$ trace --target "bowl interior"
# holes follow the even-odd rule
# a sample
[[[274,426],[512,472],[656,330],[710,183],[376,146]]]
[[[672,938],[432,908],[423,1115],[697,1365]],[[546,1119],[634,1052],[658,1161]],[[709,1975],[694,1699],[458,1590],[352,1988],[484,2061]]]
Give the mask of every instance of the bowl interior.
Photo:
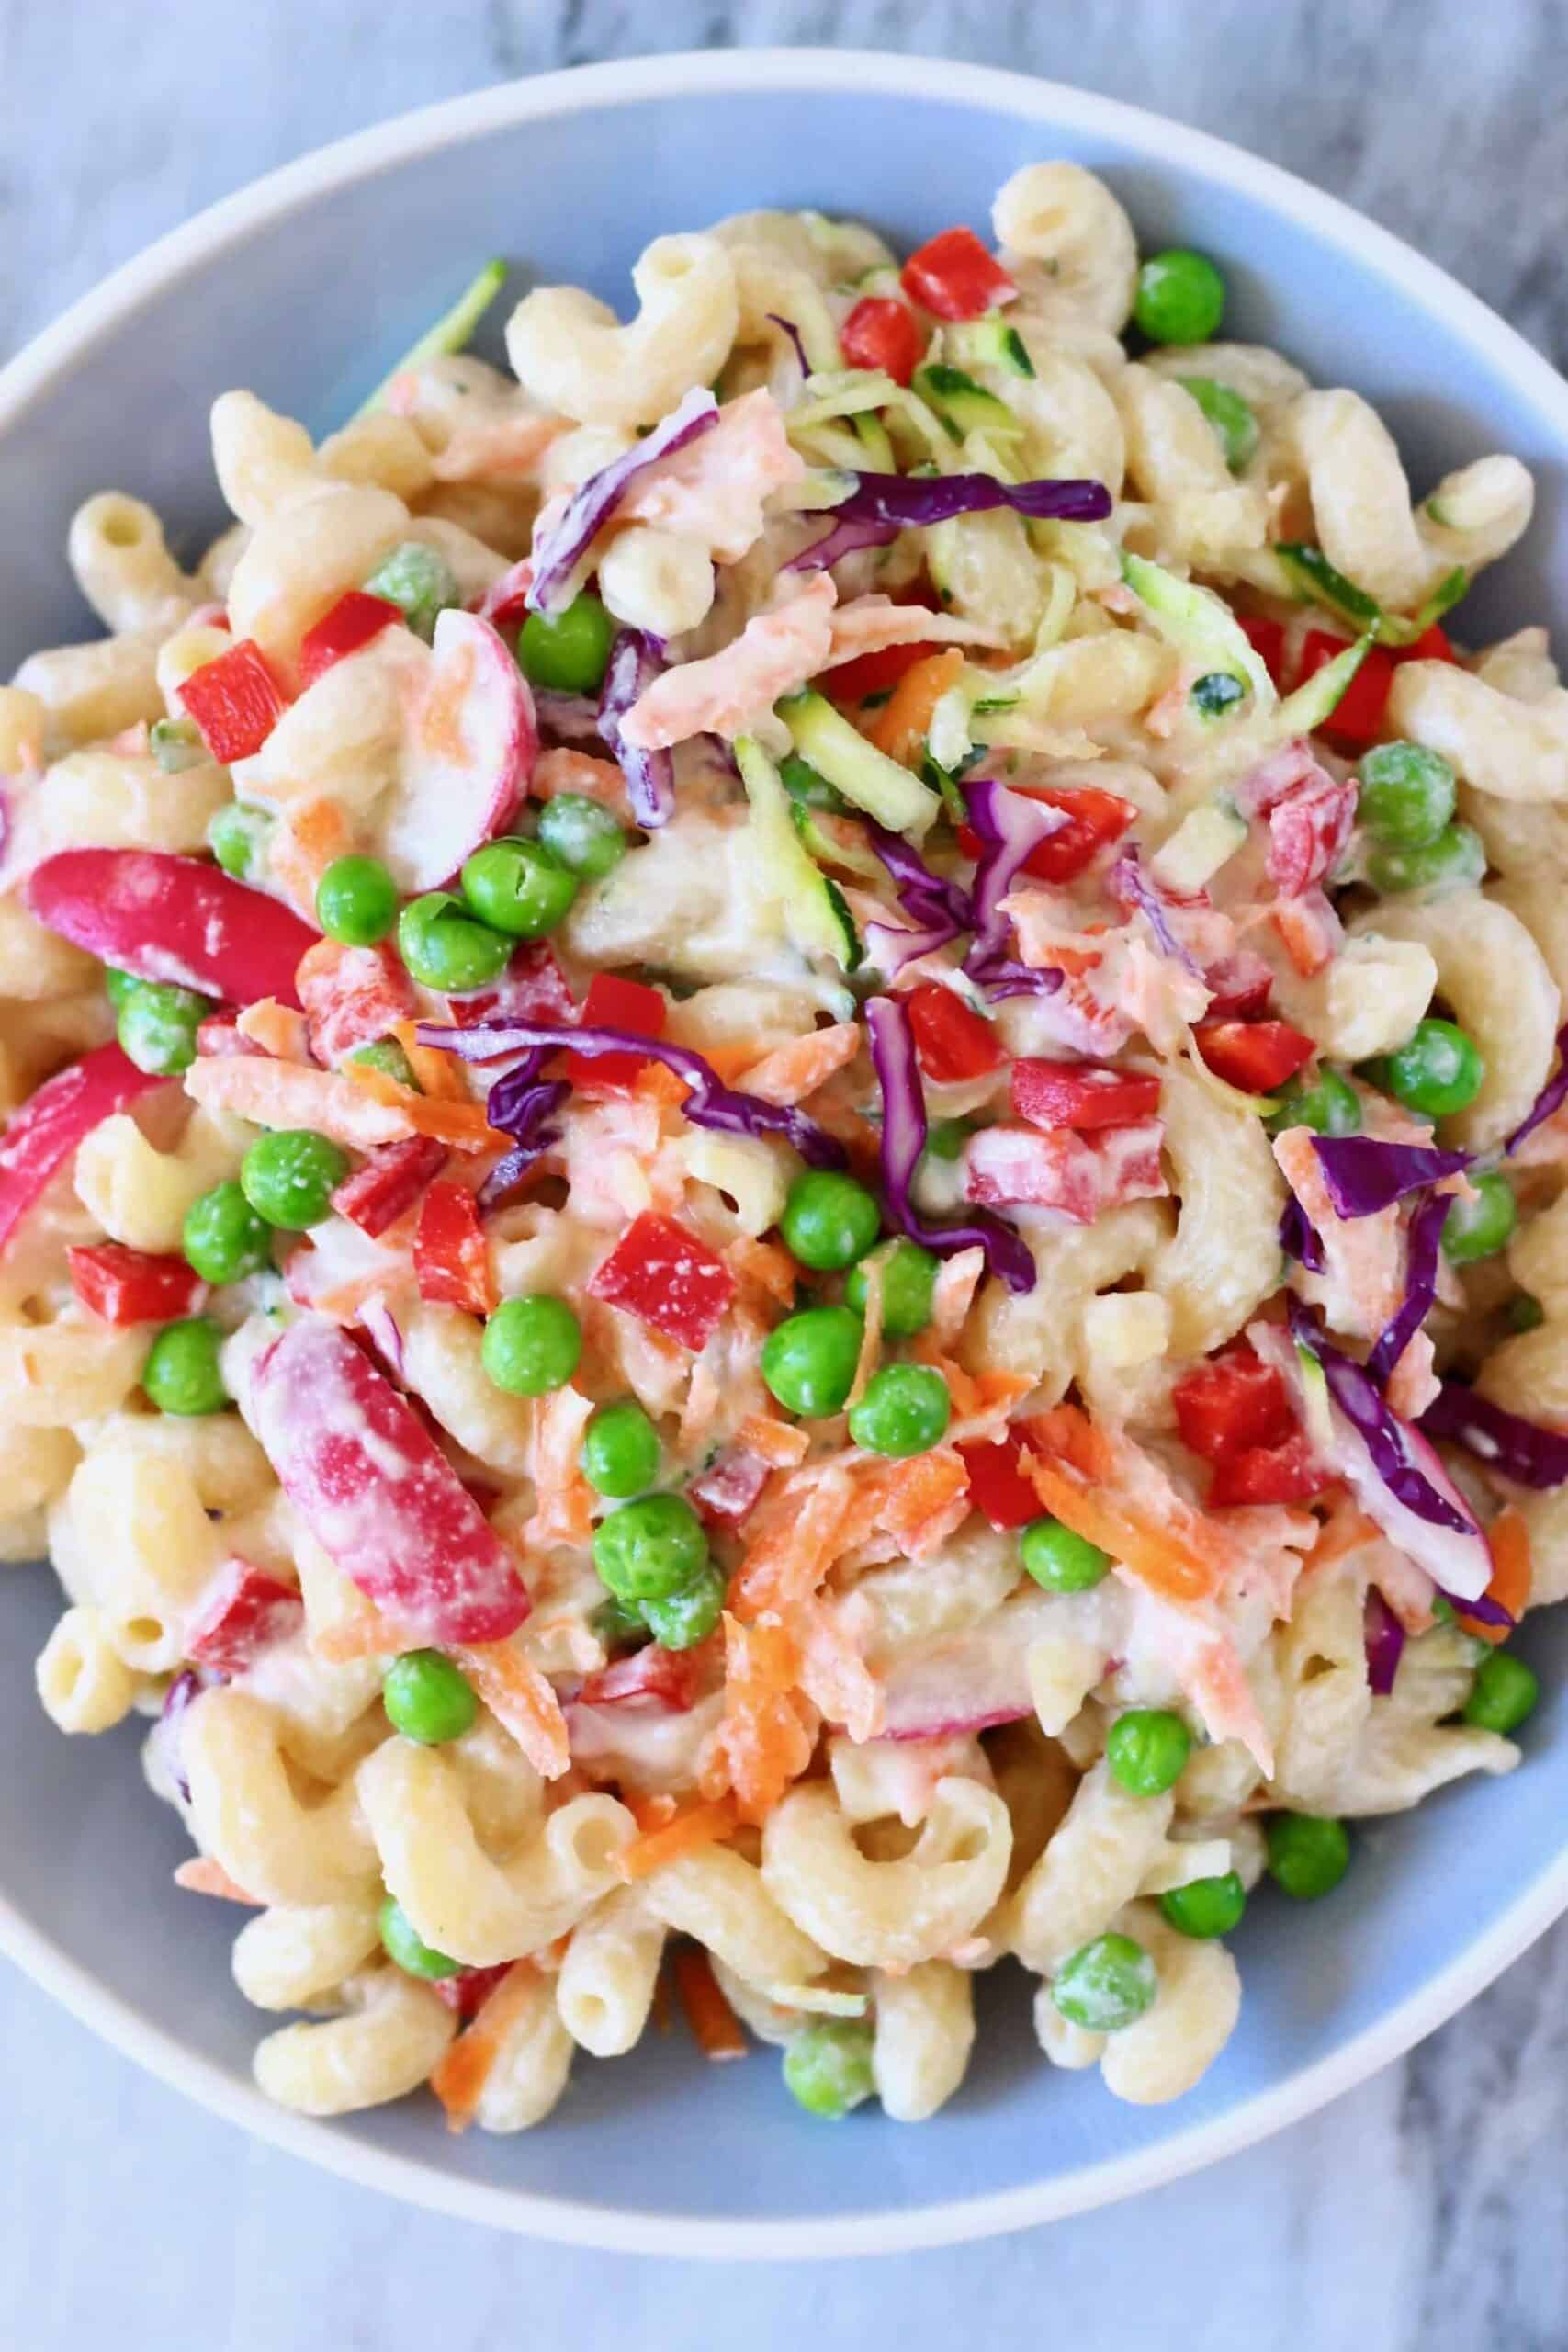
[[[1461,632],[1475,639],[1557,614],[1550,580],[1568,569],[1561,487],[1568,401],[1454,290],[1233,154],[1123,110],[1007,77],[839,58],[682,62],[627,102],[607,76],[570,77],[543,115],[477,104],[457,134],[255,219],[220,253],[197,257],[55,368],[8,418],[0,385],[0,675],[32,648],[88,632],[60,550],[76,502],[109,484],[151,500],[187,554],[221,521],[207,453],[206,410],[217,391],[242,384],[321,432],[340,421],[491,252],[506,254],[521,276],[583,283],[616,303],[646,238],[754,205],[818,206],[870,219],[905,244],[957,218],[985,222],[995,187],[1023,161],[1065,154],[1106,172],[1150,245],[1195,243],[1224,259],[1234,295],[1228,331],[1280,346],[1321,383],[1349,382],[1374,400],[1398,435],[1417,485],[1489,448],[1512,449],[1538,469],[1542,503],[1527,545],[1465,606]],[[1050,2073],[1032,2049],[1025,1981],[1009,1969],[983,1986],[984,2029],[968,2086],[935,2125],[914,2132],[863,2113],[840,2132],[813,2127],[781,2092],[773,2056],[707,2070],[678,2029],[613,2065],[580,2058],[570,2095],[545,2131],[509,2140],[448,2139],[424,2099],[306,2132],[333,2162],[516,2225],[667,2250],[782,2250],[835,2243],[918,2242],[1066,2208],[1221,2151],[1348,2080],[1435,2018],[1433,1986],[1486,1947],[1507,1958],[1511,1911],[1543,1920],[1562,1898],[1560,1821],[1568,1814],[1567,1624],[1536,1619],[1525,1642],[1546,1690],[1516,1780],[1467,1784],[1360,1837],[1356,1867],[1334,1901],[1305,1909],[1260,1895],[1235,1942],[1247,1985],[1242,2028],[1198,2092],[1175,2108],[1141,2110],[1111,2102],[1094,2077]],[[11,1756],[0,1783],[0,1906],[124,2007],[104,2022],[130,2041],[149,2026],[240,2086],[264,2021],[233,1990],[226,1962],[236,1914],[172,1889],[179,1826],[143,1790],[130,1729],[101,1742],[61,1739],[36,1707],[30,1665],[57,1606],[52,1579],[32,1569],[0,1577],[0,1699]]]

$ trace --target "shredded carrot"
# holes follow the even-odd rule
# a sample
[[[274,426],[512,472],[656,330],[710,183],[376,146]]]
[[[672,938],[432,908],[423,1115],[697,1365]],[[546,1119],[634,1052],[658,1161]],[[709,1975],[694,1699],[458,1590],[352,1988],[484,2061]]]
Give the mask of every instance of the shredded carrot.
[[[261,1046],[265,1052],[280,1059],[309,1064],[310,1060],[306,1024],[302,1014],[268,996],[243,1008],[234,1019],[238,1034]]]
[[[716,1982],[707,1952],[699,1945],[688,1943],[677,1949],[672,1962],[677,1993],[694,2038],[709,2061],[721,2062],[747,2056],[749,2048],[734,2012]]]
[[[761,1414],[747,1417],[737,1428],[734,1440],[739,1446],[777,1468],[795,1467],[805,1457],[810,1445],[807,1432],[796,1424],[785,1423]]]
[[[1119,1457],[1126,1442],[1114,1441],[1077,1407],[1064,1404],[1025,1424],[1028,1441],[1020,1455],[1019,1469],[1032,1483],[1046,1510],[1087,1541],[1098,1545],[1159,1597],[1180,1603],[1210,1599],[1220,1589],[1231,1563],[1230,1546],[1200,1513],[1170,1489],[1163,1496],[1157,1521],[1114,1487],[1125,1484],[1126,1464]]]
[[[910,1557],[919,1557],[952,1530],[955,1512],[966,1508],[970,1475],[963,1460],[949,1447],[941,1447],[905,1461],[869,1461],[858,1483],[856,1520],[891,1537]]]
[[[401,1635],[379,1612],[373,1610],[369,1616],[310,1629],[307,1645],[312,1655],[331,1663],[344,1663],[364,1657],[397,1655],[408,1645]]]
[[[932,1288],[931,1333],[935,1343],[946,1351],[961,1332],[985,1266],[985,1252],[979,1246],[961,1251],[942,1263]]]
[[[713,1843],[722,1842],[733,1834],[739,1820],[735,1804],[723,1796],[717,1800],[698,1802],[675,1812],[669,1820],[630,1841],[615,1859],[616,1872],[627,1883],[635,1882],[685,1854]]]
[[[748,1626],[726,1613],[726,1675],[721,1722],[713,1742],[705,1790],[722,1775],[728,1778],[740,1821],[760,1824],[807,1766],[815,1745],[815,1717],[808,1725],[804,1701],[797,1695],[800,1664],[798,1647],[787,1629],[775,1619]]]
[[[791,1611],[791,1630],[798,1647],[801,1688],[825,1719],[842,1725],[852,1740],[859,1743],[879,1736],[886,1722],[886,1694],[882,1685],[869,1670],[840,1613],[818,1597],[798,1605]]]
[[[677,1110],[684,1101],[690,1090],[685,1080],[676,1072],[661,1063],[648,1061],[638,1069],[635,1082],[635,1093],[660,1106]]]
[[[870,741],[888,756],[909,764],[929,730],[935,704],[955,684],[962,674],[964,657],[955,647],[925,657],[906,672],[868,730]]]
[[[1308,1558],[1313,1571],[1331,1565],[1367,1544],[1380,1539],[1382,1532],[1371,1518],[1343,1496],[1334,1504]]]
[[[858,1023],[845,1023],[818,1030],[779,1047],[744,1069],[739,1080],[742,1090],[775,1104],[793,1105],[807,1100],[826,1080],[854,1059],[863,1041]]]
[[[360,1062],[345,1063],[342,1075],[352,1086],[381,1103],[400,1113],[410,1131],[426,1136],[466,1152],[511,1148],[511,1138],[490,1126],[481,1105],[468,1102],[433,1100],[400,1084],[391,1075]]]
[[[176,1867],[173,1881],[181,1890],[220,1898],[251,1907],[264,1908],[263,1899],[250,1894],[231,1878],[215,1859],[205,1856],[190,1857]]]
[[[791,1604],[814,1593],[848,1542],[859,1498],[848,1464],[835,1461],[814,1483],[802,1502],[794,1493],[784,1495],[748,1552],[731,1589],[733,1603],[743,1618],[755,1619],[769,1611],[786,1613]]]
[[[794,1302],[797,1269],[795,1261],[781,1246],[742,1235],[726,1246],[721,1255],[741,1288],[757,1294],[761,1300],[788,1306]]]
[[[623,1800],[631,1813],[640,1833],[647,1834],[668,1826],[675,1817],[679,1809],[675,1798],[667,1792],[649,1793],[632,1791],[627,1792]]]
[[[502,2054],[509,2037],[535,1997],[537,1972],[529,1961],[518,1960],[485,2000],[469,2026],[450,2042],[430,2075],[430,2086],[445,2109],[448,2130],[457,2133],[472,2123],[488,2080]]]
[[[401,1047],[426,1099],[470,1103],[470,1099],[464,1079],[462,1066],[454,1056],[420,1044],[417,1034],[417,1023],[411,1019],[394,1023],[391,1033]]]
[[[1517,1508],[1511,1505],[1504,1509],[1492,1522],[1486,1533],[1494,1568],[1485,1596],[1508,1612],[1516,1622],[1522,1616],[1529,1601],[1532,1571],[1531,1550],[1527,1523]],[[1459,1622],[1464,1628],[1495,1646],[1506,1640],[1511,1628],[1484,1623],[1468,1615],[1461,1608],[1458,1612]]]
[[[874,1253],[863,1264],[865,1290],[861,1342],[852,1381],[845,1402],[849,1408],[858,1404],[880,1363],[883,1347],[884,1284],[884,1261]]]
[[[592,1537],[593,1496],[578,1463],[582,1436],[594,1410],[593,1402],[570,1383],[535,1404],[534,1479],[536,1509],[524,1531],[527,1544],[542,1546],[558,1543],[586,1544]]]
[[[546,1779],[558,1778],[570,1768],[569,1735],[558,1700],[549,1681],[524,1653],[509,1643],[460,1648],[456,1655],[465,1673],[490,1710],[513,1736],[530,1763]]]
[[[322,798],[289,810],[273,831],[268,849],[269,868],[299,910],[314,922],[316,889],[322,875],[334,860],[353,848],[352,832],[337,802]]]

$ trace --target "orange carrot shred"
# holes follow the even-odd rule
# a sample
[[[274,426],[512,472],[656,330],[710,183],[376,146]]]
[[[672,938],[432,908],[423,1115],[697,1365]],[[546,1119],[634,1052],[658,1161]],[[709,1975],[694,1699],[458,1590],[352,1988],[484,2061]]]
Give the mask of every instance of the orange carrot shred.
[[[957,682],[963,671],[963,655],[957,648],[951,647],[914,663],[901,677],[886,705],[878,712],[868,732],[871,742],[889,756],[908,764],[929,730],[935,705]]]
[[[846,1464],[833,1464],[800,1503],[792,1502],[770,1515],[768,1523],[749,1550],[731,1589],[735,1606],[742,1618],[754,1619],[767,1611],[784,1612],[792,1602],[814,1592],[847,1544],[857,1500],[856,1487]]]
[[[511,1148],[511,1138],[490,1126],[481,1105],[467,1102],[432,1100],[399,1083],[389,1074],[360,1062],[348,1062],[341,1073],[355,1087],[400,1112],[413,1130],[466,1152]]]
[[[743,1090],[774,1104],[795,1104],[807,1100],[827,1080],[855,1058],[863,1041],[859,1023],[845,1023],[818,1030],[779,1047],[745,1069],[739,1080]]]
[[[1220,1589],[1230,1563],[1227,1545],[1197,1511],[1172,1493],[1158,1524],[1113,1490],[1119,1482],[1115,1444],[1078,1408],[1064,1405],[1028,1421],[1019,1467],[1034,1486],[1046,1510],[1084,1539],[1100,1547],[1158,1596],[1182,1603],[1210,1598]]]
[[[1487,1536],[1494,1569],[1485,1597],[1498,1604],[1517,1622],[1529,1604],[1532,1570],[1531,1551],[1528,1525],[1517,1507],[1509,1505],[1492,1521]],[[1462,1607],[1457,1611],[1460,1625],[1495,1646],[1506,1640],[1511,1628],[1485,1623],[1467,1615]]]
[[[565,1719],[554,1690],[543,1673],[518,1648],[507,1643],[459,1649],[457,1655],[465,1673],[491,1711],[516,1740],[530,1763],[545,1779],[558,1778],[570,1769],[570,1743]]]
[[[668,1821],[631,1840],[616,1858],[615,1867],[622,1879],[630,1883],[646,1876],[670,1861],[709,1844],[724,1842],[739,1826],[736,1806],[727,1798],[696,1803],[675,1812]]]
[[[716,1982],[707,1952],[699,1945],[684,1944],[676,1951],[672,1962],[677,1993],[694,2038],[710,2062],[722,2062],[748,2055],[748,2045],[736,2016]]]
[[[265,1907],[262,1899],[250,1894],[231,1878],[217,1860],[209,1856],[194,1856],[179,1864],[173,1874],[175,1885],[184,1891],[197,1893],[252,1907]]]
[[[803,1460],[810,1446],[807,1432],[797,1425],[782,1422],[761,1414],[748,1416],[735,1430],[736,1444],[775,1467],[794,1467]]]
[[[420,1044],[417,1034],[417,1023],[411,1019],[394,1023],[391,1034],[400,1046],[426,1099],[459,1102],[473,1108],[462,1074],[462,1067],[453,1056]]]
[[[477,2113],[483,2090],[504,2048],[506,2040],[534,1995],[537,1973],[528,1960],[516,1961],[479,2008],[471,2024],[448,2045],[430,2075],[430,2085],[445,2109],[448,2130],[457,2133],[468,2128]]]

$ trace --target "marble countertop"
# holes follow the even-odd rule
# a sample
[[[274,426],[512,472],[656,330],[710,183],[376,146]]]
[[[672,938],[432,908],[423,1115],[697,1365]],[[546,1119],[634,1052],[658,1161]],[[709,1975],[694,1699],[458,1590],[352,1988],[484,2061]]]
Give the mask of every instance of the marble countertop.
[[[1128,2207],[998,2242],[882,2261],[739,2270],[588,2255],[513,2240],[403,2209],[244,2140],[130,2067],[0,1962],[0,2343],[68,2352],[108,2339],[172,2352],[483,2351],[515,2341],[656,2346],[937,2352],[959,2321],[974,2340],[1167,2347],[1211,2352],[1562,2352],[1568,2327],[1568,1922],[1461,2017],[1400,2064],[1280,2139]],[[1555,0],[1492,0],[1482,24],[1461,0],[1206,0],[1201,14],[1166,0],[1097,0],[1092,9],[1017,0],[265,0],[243,9],[199,0],[0,0],[0,357],[148,240],[278,162],[403,108],[511,76],[639,50],[783,42],[891,47],[1025,67],[1149,106],[1271,155],[1402,232],[1457,273],[1562,364],[1568,356],[1568,111],[1560,103],[1568,11]]]

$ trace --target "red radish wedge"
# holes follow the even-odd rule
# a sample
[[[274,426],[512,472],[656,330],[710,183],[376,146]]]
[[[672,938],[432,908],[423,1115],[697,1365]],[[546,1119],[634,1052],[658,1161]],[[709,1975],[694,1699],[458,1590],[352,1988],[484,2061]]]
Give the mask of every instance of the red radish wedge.
[[[106,848],[65,851],[45,861],[28,878],[26,894],[32,913],[50,929],[107,963],[143,979],[174,983],[243,1006],[270,996],[296,1009],[295,968],[319,935],[289,909],[204,861],[174,854]]]
[[[224,1565],[186,1638],[186,1654],[193,1659],[225,1675],[243,1674],[267,1648],[291,1638],[304,1627],[304,1605],[300,1591],[236,1555]]]
[[[985,1623],[892,1662],[882,1675],[886,1703],[881,1737],[898,1740],[948,1736],[977,1731],[1028,1716],[1032,1711],[1026,1664],[1028,1647],[1060,1620],[1052,1616],[1052,1596],[1026,1590],[1009,1600]]]
[[[434,639],[434,659],[410,715],[399,785],[386,806],[378,847],[401,889],[412,894],[429,890],[450,879],[477,848],[505,831],[529,786],[539,746],[531,694],[512,654],[492,625],[478,616],[449,608],[437,617]]]
[[[21,1219],[91,1130],[152,1088],[169,1083],[165,1079],[139,1070],[116,1044],[101,1046],[48,1080],[15,1115],[0,1141],[0,1252],[8,1246]]]
[[[335,1566],[388,1614],[407,1642],[445,1646],[501,1642],[528,1616],[530,1600],[513,1560],[414,1414],[347,1334],[320,1316],[307,1315],[289,1327],[255,1363],[249,1400],[253,1427],[292,1504]]]

